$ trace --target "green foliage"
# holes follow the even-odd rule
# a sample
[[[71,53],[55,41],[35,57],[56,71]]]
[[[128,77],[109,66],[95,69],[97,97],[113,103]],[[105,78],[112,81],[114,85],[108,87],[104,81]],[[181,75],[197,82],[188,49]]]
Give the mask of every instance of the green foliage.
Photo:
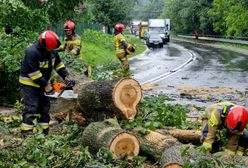
[[[126,129],[130,130],[138,126],[151,129],[152,130],[156,130],[157,128],[161,128],[165,126],[175,126],[180,128],[185,121],[186,119],[186,114],[188,111],[187,107],[177,104],[173,105],[171,104],[167,104],[166,101],[170,99],[168,96],[164,95],[159,95],[155,96],[154,95],[150,96],[144,97],[138,107],[138,115],[135,119],[128,121],[122,121],[121,125]]]
[[[162,17],[166,18],[170,18],[172,22],[172,29],[177,33],[193,33],[192,31],[195,29],[200,29],[203,34],[213,34],[213,30],[212,27],[211,22],[207,14],[208,10],[210,9],[212,0],[182,0],[168,0],[165,2],[165,6],[162,15]]]
[[[149,0],[145,1],[139,0],[133,8],[133,10],[129,12],[129,17],[134,20],[147,20],[151,18],[155,18],[153,19],[159,18],[161,14],[164,7],[164,0]]]
[[[41,9],[31,9],[24,4],[21,0],[14,0],[10,1],[4,0],[0,5],[0,27],[10,29],[7,35],[2,28],[0,31],[0,51],[1,49],[0,58],[0,64],[4,64],[4,69],[0,77],[0,84],[3,88],[3,92],[1,92],[1,95],[5,95],[7,96],[1,96],[0,102],[5,103],[14,103],[20,96],[18,80],[19,73],[20,63],[24,55],[24,51],[27,46],[37,38],[39,32],[44,28],[45,28],[48,22],[48,15]]]
[[[17,146],[13,144],[8,146],[5,148],[1,149],[0,157],[1,159],[0,163],[0,167],[46,167],[50,166],[55,167],[77,167],[85,165],[91,158],[90,154],[87,147],[80,146],[80,141],[82,134],[82,128],[76,125],[72,125],[68,124],[61,125],[63,129],[57,135],[53,135],[46,137],[41,133],[39,132],[34,135],[30,136],[24,140],[21,144]]]
[[[116,24],[120,22],[125,23],[127,23],[127,16],[130,9],[132,9],[132,4],[135,3],[131,0],[125,0],[127,1],[119,0],[93,0],[93,8],[92,12],[94,15],[94,21],[95,21],[111,28]]]
[[[248,36],[248,19],[247,21],[248,13],[248,6],[242,4],[247,4],[247,2],[246,1],[232,0],[214,0],[213,7],[213,8],[209,10],[209,15],[213,21],[214,30],[219,33],[228,37],[237,37]]]

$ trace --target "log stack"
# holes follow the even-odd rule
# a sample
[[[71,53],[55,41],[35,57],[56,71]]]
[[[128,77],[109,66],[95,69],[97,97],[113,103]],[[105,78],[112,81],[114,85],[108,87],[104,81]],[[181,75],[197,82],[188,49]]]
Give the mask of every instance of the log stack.
[[[104,147],[108,149],[112,152],[114,160],[115,159],[125,156],[125,158],[129,159],[139,154],[140,148],[139,142],[135,135],[134,134],[122,129],[121,128],[118,123],[116,119],[108,119],[101,122],[94,122],[87,126],[84,131],[82,141],[83,145],[88,146],[90,151],[93,153],[97,153],[97,152],[100,148]]]

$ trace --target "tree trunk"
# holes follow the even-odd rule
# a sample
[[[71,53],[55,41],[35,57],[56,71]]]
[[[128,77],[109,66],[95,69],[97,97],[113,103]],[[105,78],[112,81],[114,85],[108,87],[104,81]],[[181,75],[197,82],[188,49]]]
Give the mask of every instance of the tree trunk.
[[[153,158],[153,159],[157,161],[161,159],[160,158],[164,150],[164,149],[176,144],[181,144],[175,138],[170,135],[163,135],[157,132],[152,131],[144,129],[145,128],[135,128],[133,131],[136,135],[137,136],[140,143],[141,151],[143,154]]]
[[[91,118],[95,120],[101,120],[106,117],[112,117],[116,116],[117,118],[128,119],[133,119],[136,115],[137,112],[136,107],[140,101],[142,97],[142,92],[141,87],[137,81],[131,78],[123,78],[123,79],[107,81],[94,81],[90,83],[87,83],[80,88],[80,91],[78,101],[80,111],[88,118]]]
[[[120,128],[120,127],[116,119],[108,119],[101,122],[96,122],[92,123],[88,126],[86,128],[83,133],[83,143],[85,146],[89,146],[90,151],[94,153],[97,153],[100,148],[104,147],[108,149],[112,152],[115,159],[120,157],[124,155],[129,159],[133,157],[138,155],[140,149],[139,142],[135,135]]]
[[[166,128],[162,129],[156,131],[158,132],[165,135],[170,135],[176,138],[182,143],[191,143],[195,145],[200,145],[201,143],[200,138],[201,140],[201,131],[197,130],[185,130],[173,128]]]
[[[197,167],[209,167],[210,165],[213,167],[229,167],[230,165],[234,165],[238,167],[248,167],[248,158],[243,156],[235,155],[229,155],[224,151],[211,156],[211,154],[207,153],[201,152],[195,149],[193,145],[174,145],[169,148],[165,148],[160,161],[160,168],[175,168],[182,167],[184,163],[188,163],[186,164],[192,163],[192,165],[190,166]]]

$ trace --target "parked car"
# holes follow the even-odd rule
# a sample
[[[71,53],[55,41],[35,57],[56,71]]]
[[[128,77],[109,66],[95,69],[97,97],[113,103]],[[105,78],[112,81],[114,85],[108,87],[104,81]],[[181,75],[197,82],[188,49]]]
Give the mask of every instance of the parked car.
[[[163,41],[160,35],[161,34],[156,33],[152,33],[148,32],[147,34],[146,32],[146,38],[145,36],[146,44],[148,47],[161,47],[162,49],[163,45]]]

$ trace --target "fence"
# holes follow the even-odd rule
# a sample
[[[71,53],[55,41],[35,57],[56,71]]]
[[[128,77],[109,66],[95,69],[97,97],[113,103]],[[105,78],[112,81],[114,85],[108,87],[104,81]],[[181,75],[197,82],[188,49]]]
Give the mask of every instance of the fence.
[[[84,22],[86,23],[76,23],[76,28],[75,30],[76,34],[82,35],[80,34],[82,34],[84,30],[89,29],[97,31],[102,31],[103,27],[103,25],[96,23]],[[54,25],[53,29],[59,36],[64,36],[65,34],[64,35],[64,30],[63,28],[64,22],[62,22],[58,23],[55,27]]]

